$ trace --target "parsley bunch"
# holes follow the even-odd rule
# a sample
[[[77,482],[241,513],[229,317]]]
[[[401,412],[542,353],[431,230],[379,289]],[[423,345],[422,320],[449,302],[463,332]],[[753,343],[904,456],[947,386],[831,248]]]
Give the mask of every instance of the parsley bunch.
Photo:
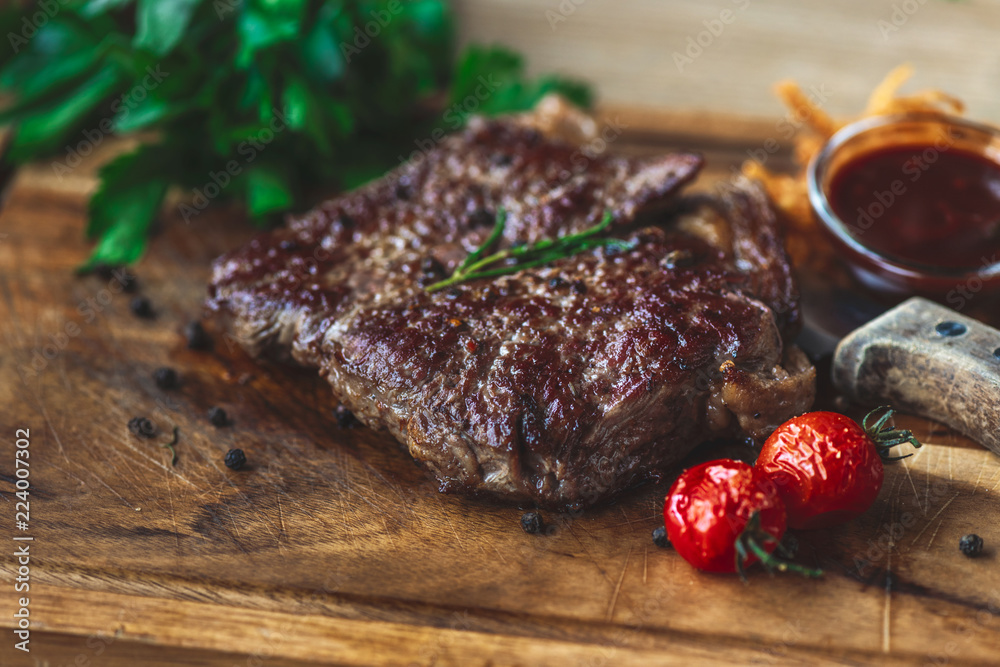
[[[130,264],[143,254],[151,226],[171,186],[190,192],[179,212],[189,221],[215,200],[240,200],[253,221],[268,225],[285,212],[303,209],[332,188],[349,189],[381,174],[414,151],[415,142],[439,128],[454,129],[472,112],[493,114],[530,108],[544,93],[557,90],[584,107],[591,101],[586,86],[554,77],[525,80],[521,58],[503,49],[472,47],[456,59],[453,17],[445,0],[42,0],[0,13],[0,29],[12,48],[0,56],[0,89],[8,93],[0,121],[16,127],[6,158],[18,163],[47,157],[56,176],[65,176],[111,135],[135,133],[139,147],[110,161],[99,171],[100,184],[89,203],[88,237],[98,241],[86,266]]]

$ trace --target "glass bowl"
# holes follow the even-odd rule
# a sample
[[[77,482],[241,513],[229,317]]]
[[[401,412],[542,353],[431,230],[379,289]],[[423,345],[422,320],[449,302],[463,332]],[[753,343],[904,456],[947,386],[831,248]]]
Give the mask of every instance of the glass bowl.
[[[993,294],[1000,290],[1000,261],[996,255],[986,256],[979,266],[939,266],[917,262],[866,245],[863,230],[859,231],[859,221],[850,222],[839,218],[830,202],[830,188],[841,169],[872,153],[894,147],[911,147],[919,153],[924,147],[928,158],[935,157],[934,152],[955,149],[979,155],[1000,166],[1000,130],[970,121],[934,113],[907,114],[869,117],[845,126],[832,136],[807,167],[808,193],[813,211],[830,237],[836,249],[858,280],[869,289],[886,296],[901,297],[915,294],[944,301],[967,299],[976,294]]]

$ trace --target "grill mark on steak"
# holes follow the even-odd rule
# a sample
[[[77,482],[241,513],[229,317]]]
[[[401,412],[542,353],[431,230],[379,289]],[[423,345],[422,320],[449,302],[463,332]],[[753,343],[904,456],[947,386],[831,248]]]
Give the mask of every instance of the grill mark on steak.
[[[742,433],[758,438],[811,404],[815,372],[800,353],[781,344],[797,324],[797,295],[772,212],[759,188],[741,182],[717,198],[687,198],[671,212],[649,217],[647,211],[668,205],[675,190],[695,175],[701,158],[685,153],[644,160],[599,156],[580,161],[578,147],[538,131],[528,119],[473,120],[465,131],[445,138],[435,150],[361,189],[321,204],[316,210],[216,261],[209,304],[230,312],[237,338],[252,354],[277,353],[320,368],[340,400],[365,424],[385,427],[437,476],[442,490],[480,492],[552,506],[587,506],[666,469],[707,438]],[[502,245],[535,241],[585,229],[611,210],[615,235],[635,242],[632,250],[612,253],[599,249],[516,274],[462,284],[429,295],[427,275],[447,275],[486,238],[498,206],[508,210]]]

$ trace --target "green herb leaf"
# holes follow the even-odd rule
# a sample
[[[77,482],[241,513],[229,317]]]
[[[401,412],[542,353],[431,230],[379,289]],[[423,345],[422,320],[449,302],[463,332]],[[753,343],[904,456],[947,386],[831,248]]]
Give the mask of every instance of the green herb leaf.
[[[630,249],[633,244],[620,239],[598,237],[612,222],[612,214],[607,212],[599,223],[582,231],[553,239],[544,239],[534,244],[515,246],[484,256],[502,237],[506,220],[506,212],[500,207],[492,232],[485,242],[465,259],[449,278],[426,287],[428,292],[433,292],[458,283],[516,273],[522,270],[548,264],[594,248],[602,247],[620,250]]]
[[[502,236],[505,229],[506,217],[506,210],[502,207],[498,207],[496,215],[494,227],[484,243],[479,247],[467,256],[465,260],[461,263],[457,271],[462,272],[466,270],[472,265],[480,261],[488,250],[496,244]]]
[[[20,105],[30,104],[39,99],[44,95],[62,88],[66,84],[71,83],[92,70],[98,59],[99,51],[95,48],[72,53],[64,58],[58,60],[42,70],[35,76],[26,81],[18,89],[18,101]]]
[[[85,17],[91,17],[100,15],[113,10],[120,9],[132,3],[135,0],[89,0],[80,7],[80,14]]]
[[[91,201],[93,216],[87,233],[98,240],[93,261],[130,261],[141,253],[150,224],[169,185],[199,188],[224,173],[226,197],[243,200],[254,223],[270,222],[287,210],[305,208],[334,187],[354,187],[379,176],[414,151],[414,139],[429,136],[443,99],[464,100],[486,81],[489,94],[477,110],[489,114],[529,108],[544,94],[555,89],[582,103],[590,98],[579,85],[555,76],[526,80],[521,58],[504,49],[473,48],[456,64],[454,17],[446,0],[211,0],[115,0],[59,0],[59,10],[29,39],[0,54],[0,86],[7,94],[0,108],[0,122],[14,126],[10,157],[21,162],[45,157],[112,129],[119,133],[144,131],[141,141],[156,143],[109,164],[100,173],[101,183]],[[19,35],[24,21],[33,22],[39,5],[20,1],[18,8],[0,8],[0,26]],[[517,254],[503,262],[542,261],[554,247],[546,246],[531,256]]]
[[[18,45],[15,56],[6,61],[0,76],[0,87],[16,92],[25,86],[34,85],[35,80],[40,77],[45,77],[46,70],[64,58],[74,57],[79,54],[94,50],[100,42],[100,38],[90,33],[75,21],[66,16],[57,16],[38,29],[37,34],[25,45]]]
[[[294,200],[291,187],[281,175],[277,169],[264,165],[259,165],[249,169],[246,174],[247,202],[247,207],[252,216],[259,218],[267,214],[287,209]]]
[[[135,48],[148,50],[157,56],[163,56],[169,53],[182,38],[194,12],[201,0],[138,0],[137,11],[137,29],[133,44]]]
[[[334,16],[336,12],[332,3],[326,3],[321,10],[314,25],[306,37],[302,42],[300,56],[308,73],[328,82],[339,80],[344,75],[346,64],[338,42],[332,22]]]
[[[303,80],[293,77],[288,83],[283,93],[284,112],[292,129],[302,129],[308,125],[311,100],[309,90]]]
[[[520,56],[502,47],[485,48],[473,45],[467,48],[459,63],[449,99],[453,105],[470,98],[478,100],[476,112],[490,115],[529,110],[545,95],[551,92],[562,94],[574,103],[588,109],[592,102],[590,91],[586,85],[574,80],[551,76],[532,81],[525,79],[523,61]]]
[[[26,161],[38,154],[54,150],[65,142],[68,134],[92,111],[114,91],[120,80],[120,73],[114,66],[105,66],[102,70],[86,81],[73,92],[68,99],[60,103],[53,103],[44,109],[34,112],[19,123],[17,132],[11,145],[9,155],[16,162]]]
[[[149,228],[157,214],[167,191],[169,183],[156,175],[167,163],[167,147],[160,145],[146,145],[134,152],[121,156],[104,166],[100,173],[101,185],[90,201],[89,212],[88,236],[100,238],[88,260],[82,268],[86,269],[98,264],[119,265],[132,263],[141,256],[146,247]]]
[[[194,107],[194,102],[172,103],[151,94],[143,100],[136,103],[131,107],[124,105],[120,108],[114,119],[113,124],[114,131],[118,133],[124,133],[136,131],[147,128],[159,122],[181,115]]]
[[[257,52],[282,42],[288,42],[297,37],[300,29],[302,4],[299,0],[288,2],[266,2],[262,0],[255,2],[244,0],[247,4],[240,13],[237,23],[240,40],[239,51],[236,57],[236,64],[240,67],[247,67],[252,63]]]
[[[330,155],[332,151],[332,146],[330,138],[323,121],[324,115],[305,80],[298,77],[291,76],[283,95],[284,114],[292,130],[303,130],[315,143],[316,148],[322,155]],[[340,105],[335,102],[328,102],[333,108],[327,111],[336,114]],[[342,116],[333,116],[332,119],[336,121]],[[346,113],[347,121],[350,122],[350,114]],[[342,115],[344,110],[340,109]]]

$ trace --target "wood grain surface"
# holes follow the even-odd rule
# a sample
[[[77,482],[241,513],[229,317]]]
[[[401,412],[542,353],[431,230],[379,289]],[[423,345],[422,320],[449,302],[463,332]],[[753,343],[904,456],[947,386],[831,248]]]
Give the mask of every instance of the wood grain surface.
[[[31,429],[31,512],[31,654],[13,650],[13,547],[0,554],[4,591],[0,598],[0,662],[4,665],[402,665],[985,664],[1000,654],[1000,459],[948,429],[913,416],[899,420],[928,444],[915,456],[889,468],[883,494],[865,517],[835,530],[801,534],[801,560],[827,569],[821,581],[754,572],[746,586],[733,576],[698,574],[671,550],[654,547],[649,533],[662,522],[663,485],[639,488],[615,504],[580,515],[545,513],[552,534],[527,536],[518,524],[522,509],[438,493],[433,482],[390,437],[361,428],[339,429],[331,413],[336,401],[314,372],[250,360],[209,320],[215,347],[210,351],[187,350],[181,330],[200,313],[211,258],[248,240],[250,230],[236,212],[213,208],[187,225],[171,212],[138,267],[139,293],[152,299],[156,320],[134,318],[126,295],[108,278],[72,275],[89,250],[81,241],[87,194],[93,186],[92,163],[59,181],[44,164],[21,170],[10,188],[0,219],[0,456],[4,537],[12,545],[15,428]],[[697,124],[671,135],[625,135],[617,148],[634,153],[681,144],[706,146],[710,167],[700,185],[709,188],[750,145],[700,132]],[[126,423],[139,414],[153,419],[161,433],[150,441],[129,434]],[[158,390],[150,374],[165,364],[178,370],[182,385],[175,391]],[[974,561],[958,553],[958,539],[978,531],[989,547]],[[230,447],[244,448],[250,465],[237,473],[222,466]],[[234,423],[218,429],[205,414],[215,404],[226,408]],[[175,425],[179,430],[176,466],[161,444]],[[693,460],[741,452],[726,447],[698,451]],[[747,124],[744,136],[756,137],[762,128]]]
[[[777,120],[786,113],[771,91],[773,82],[791,77],[813,92],[823,108],[837,115],[855,115],[863,106],[872,88],[893,68],[902,63],[912,63],[916,73],[907,90],[937,87],[965,99],[973,116],[988,122],[1000,122],[1000,59],[996,58],[995,35],[1000,23],[1000,4],[994,0],[840,0],[836,2],[803,2],[795,0],[460,0],[455,0],[463,42],[504,43],[524,54],[533,72],[563,72],[594,83],[604,104],[644,108],[663,117],[678,111],[750,115]]]

